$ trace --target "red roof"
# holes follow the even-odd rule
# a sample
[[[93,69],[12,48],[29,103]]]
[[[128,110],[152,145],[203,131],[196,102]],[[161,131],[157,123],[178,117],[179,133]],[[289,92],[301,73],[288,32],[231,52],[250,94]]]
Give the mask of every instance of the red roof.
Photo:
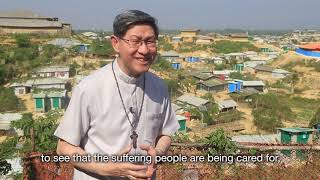
[[[316,44],[308,44],[300,46],[300,48],[309,50],[320,51],[320,43]]]

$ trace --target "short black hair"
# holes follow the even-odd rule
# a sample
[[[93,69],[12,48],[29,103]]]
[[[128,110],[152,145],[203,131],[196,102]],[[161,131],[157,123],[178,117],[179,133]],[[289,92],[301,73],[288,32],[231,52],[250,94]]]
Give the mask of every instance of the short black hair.
[[[125,36],[126,32],[135,25],[141,25],[143,24],[150,25],[153,29],[156,36],[156,38],[158,38],[159,30],[157,24],[157,19],[146,13],[138,10],[127,10],[117,15],[114,20],[113,25],[113,31],[114,35],[118,37],[122,37]]]

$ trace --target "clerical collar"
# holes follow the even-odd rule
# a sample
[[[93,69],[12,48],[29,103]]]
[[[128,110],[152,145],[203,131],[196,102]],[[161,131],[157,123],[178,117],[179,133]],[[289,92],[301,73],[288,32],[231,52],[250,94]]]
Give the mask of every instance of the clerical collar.
[[[140,75],[138,78],[132,77],[128,75],[122,71],[118,64],[118,59],[116,59],[114,65],[114,69],[116,74],[118,78],[125,82],[129,84],[136,84],[138,82],[142,82],[143,80],[143,75]]]

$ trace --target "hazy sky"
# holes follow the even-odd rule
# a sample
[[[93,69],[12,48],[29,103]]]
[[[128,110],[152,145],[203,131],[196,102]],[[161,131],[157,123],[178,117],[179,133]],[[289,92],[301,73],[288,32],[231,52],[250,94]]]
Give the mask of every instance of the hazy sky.
[[[218,0],[156,0],[119,0],[115,1],[105,0],[31,0],[0,0],[0,11],[9,10],[31,10],[45,16],[57,17],[66,22],[70,22],[75,29],[97,29],[112,30],[112,22],[117,13],[125,9],[137,9],[142,10],[156,17],[158,20],[160,28],[165,29],[196,28],[205,29],[222,29],[227,28],[258,29],[320,29],[320,0]]]

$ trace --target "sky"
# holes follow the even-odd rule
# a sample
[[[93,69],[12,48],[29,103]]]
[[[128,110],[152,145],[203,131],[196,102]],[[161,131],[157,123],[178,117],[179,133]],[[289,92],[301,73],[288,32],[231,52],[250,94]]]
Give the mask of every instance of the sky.
[[[72,24],[73,29],[112,30],[112,23],[115,16],[122,11],[128,9],[136,9],[144,11],[157,18],[160,29],[175,29],[198,28],[205,30],[226,29],[266,30],[313,29],[320,29],[320,0],[218,0],[142,0],[49,0],[0,0],[0,11],[21,10],[30,10],[44,16],[57,17],[61,20]]]

